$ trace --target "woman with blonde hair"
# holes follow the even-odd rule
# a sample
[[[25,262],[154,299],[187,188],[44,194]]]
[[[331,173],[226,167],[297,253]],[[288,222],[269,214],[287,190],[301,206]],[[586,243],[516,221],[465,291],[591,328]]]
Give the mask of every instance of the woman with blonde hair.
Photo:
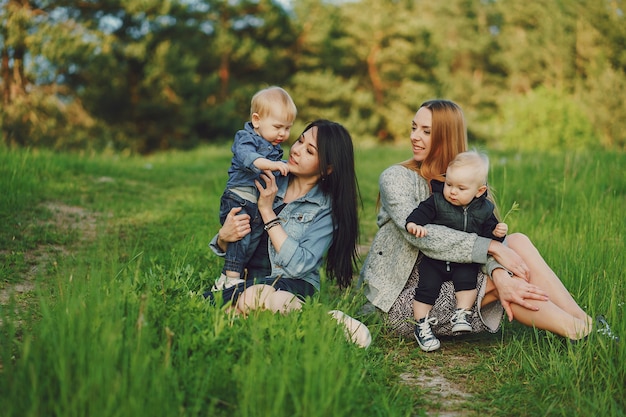
[[[411,159],[387,168],[379,178],[381,205],[377,221],[379,228],[363,266],[360,281],[365,287],[365,294],[371,303],[386,314],[388,324],[402,336],[416,337],[422,329],[415,325],[413,314],[413,296],[419,280],[418,266],[423,254],[431,258],[460,263],[484,263],[486,274],[479,273],[477,287],[478,295],[469,320],[473,332],[497,332],[505,310],[509,319],[552,332],[574,341],[586,337],[596,325],[591,317],[581,309],[526,235],[516,233],[508,236],[503,244],[495,240],[433,224],[426,226],[428,236],[417,238],[406,231],[405,222],[410,212],[431,194],[430,180],[442,181],[447,165],[459,153],[467,150],[467,135],[463,112],[456,103],[446,100],[429,100],[421,105],[413,118],[410,138],[413,155]],[[454,288],[449,281],[444,283],[431,311],[433,333],[439,335],[452,335],[450,319],[455,311]],[[597,322],[600,331],[615,339],[604,319]]]

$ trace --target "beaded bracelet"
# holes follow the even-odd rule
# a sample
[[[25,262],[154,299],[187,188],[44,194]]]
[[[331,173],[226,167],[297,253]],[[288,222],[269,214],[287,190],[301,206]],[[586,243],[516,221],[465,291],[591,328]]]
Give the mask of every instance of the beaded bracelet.
[[[278,225],[282,223],[281,222],[280,218],[277,217],[264,224],[264,230],[267,231],[273,227]]]

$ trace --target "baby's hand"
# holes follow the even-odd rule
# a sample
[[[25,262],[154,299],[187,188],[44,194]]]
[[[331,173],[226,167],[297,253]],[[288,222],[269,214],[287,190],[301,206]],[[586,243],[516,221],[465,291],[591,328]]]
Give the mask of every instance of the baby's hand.
[[[493,235],[500,238],[506,236],[506,235],[508,231],[508,225],[505,223],[498,223],[494,229],[493,231]]]
[[[289,171],[289,167],[286,163],[278,161],[279,162],[275,162],[272,166],[272,171],[280,171],[280,173],[284,176],[288,175]]]
[[[407,231],[413,235],[414,235],[419,238],[421,237],[425,237],[427,235],[427,231],[424,227],[411,222],[408,222],[406,226]]]

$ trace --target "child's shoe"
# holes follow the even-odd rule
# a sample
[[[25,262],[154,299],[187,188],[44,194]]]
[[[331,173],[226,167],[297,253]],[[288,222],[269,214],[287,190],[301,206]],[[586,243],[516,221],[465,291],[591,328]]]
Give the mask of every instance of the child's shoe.
[[[219,278],[215,282],[211,289],[212,292],[221,291],[246,281],[242,280],[244,279],[227,277],[225,274],[221,274]]]
[[[417,341],[419,346],[422,350],[427,352],[437,350],[440,346],[440,342],[433,334],[430,325],[435,325],[439,322],[436,317],[430,318],[427,316],[418,321],[415,326],[414,335]]]
[[[462,308],[457,308],[453,316],[450,321],[452,325],[452,332],[470,332],[472,329],[471,325],[467,319],[467,316],[471,314],[471,312]]]

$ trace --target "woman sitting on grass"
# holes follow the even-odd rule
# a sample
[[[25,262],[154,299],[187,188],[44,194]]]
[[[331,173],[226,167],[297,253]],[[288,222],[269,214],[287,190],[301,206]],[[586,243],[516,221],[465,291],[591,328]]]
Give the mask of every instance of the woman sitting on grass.
[[[421,253],[430,258],[460,263],[474,262],[486,265],[489,279],[482,272],[478,276],[478,296],[468,318],[473,332],[497,332],[505,311],[510,321],[514,318],[522,324],[550,331],[572,341],[584,340],[593,329],[603,334],[610,340],[618,340],[602,316],[594,320],[577,304],[559,278],[545,261],[528,237],[518,232],[508,236],[504,244],[495,240],[433,224],[427,225],[428,235],[420,239],[412,235],[404,227],[410,212],[431,194],[429,182],[434,179],[441,181],[449,163],[457,154],[467,150],[467,132],[462,111],[458,105],[448,100],[431,100],[422,104],[413,118],[410,139],[413,158],[388,168],[382,173],[379,180],[381,205],[377,220],[379,228],[361,271],[361,280],[365,287],[365,295],[373,305],[384,312],[391,327],[401,335],[434,342],[437,335],[453,335],[451,319],[455,313],[454,289],[450,281],[445,283],[429,315],[429,322],[416,323],[421,317],[415,317],[419,309],[413,296],[419,281],[419,263],[422,259]]]
[[[325,120],[317,120],[306,127],[303,133],[291,147],[288,162],[290,175],[277,177],[268,172],[261,175],[262,182],[255,181],[259,190],[258,211],[264,224],[265,232],[252,258],[246,267],[246,281],[222,291],[222,300],[233,305],[239,313],[245,314],[250,310],[260,308],[283,313],[301,309],[303,302],[320,290],[320,268],[324,262],[327,275],[331,280],[336,280],[341,288],[347,288],[351,282],[357,257],[358,222],[357,211],[358,188],[354,166],[354,156],[352,140],[347,130],[340,124]],[[209,245],[218,256],[224,256],[228,243],[237,241],[250,233],[250,216],[237,214],[242,209],[234,207]],[[339,311],[331,311],[332,316],[345,325],[351,339],[360,346],[367,347],[371,340],[369,330],[363,324]],[[215,293],[209,292],[204,295],[215,300]]]

